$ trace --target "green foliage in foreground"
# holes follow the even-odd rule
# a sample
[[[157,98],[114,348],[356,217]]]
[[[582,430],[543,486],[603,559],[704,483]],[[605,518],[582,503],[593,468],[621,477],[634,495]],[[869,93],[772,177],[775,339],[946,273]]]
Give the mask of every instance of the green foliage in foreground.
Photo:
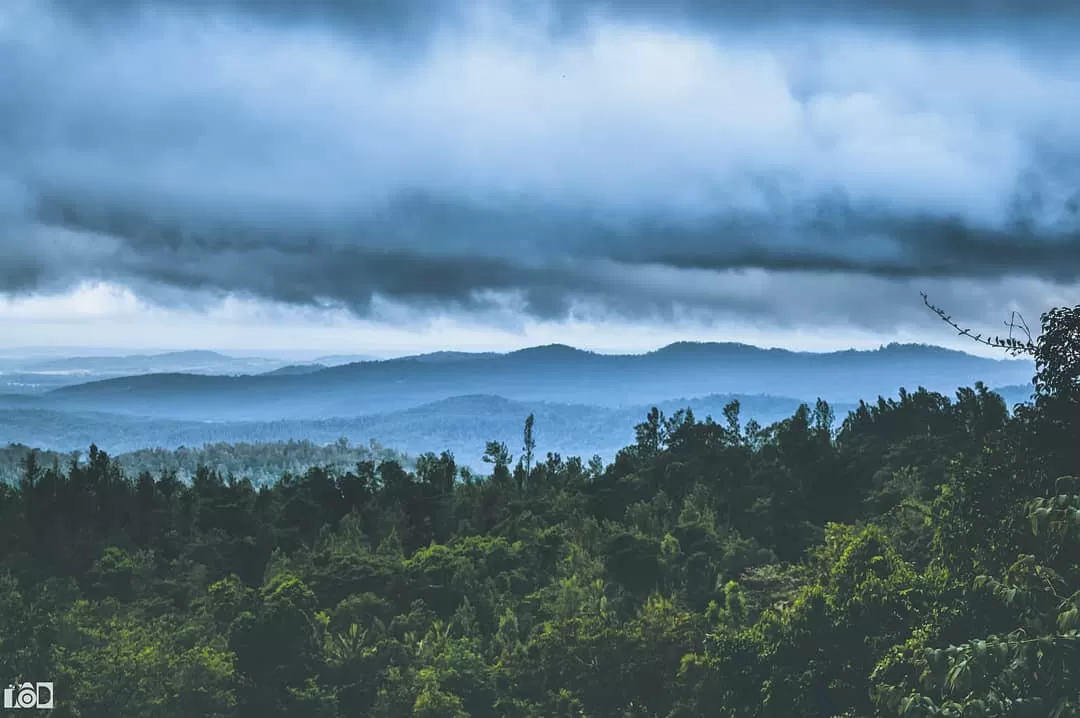
[[[106,453],[93,448],[86,463],[46,469],[30,454],[15,485],[0,487],[0,676],[12,680],[54,680],[58,716],[550,717],[680,718],[701,717],[820,718],[1080,715],[1080,485],[1070,478],[1080,458],[1079,308],[1045,315],[1035,403],[1008,414],[1001,399],[980,385],[949,398],[922,390],[857,408],[837,428],[824,401],[772,426],[742,425],[734,402],[719,421],[651,412],[612,465],[540,453],[528,421],[521,459],[496,441],[487,446],[489,477],[459,469],[450,453],[422,455],[411,472],[393,460],[363,460],[348,472],[314,469],[263,487],[204,468],[185,484],[169,472],[128,477]]]

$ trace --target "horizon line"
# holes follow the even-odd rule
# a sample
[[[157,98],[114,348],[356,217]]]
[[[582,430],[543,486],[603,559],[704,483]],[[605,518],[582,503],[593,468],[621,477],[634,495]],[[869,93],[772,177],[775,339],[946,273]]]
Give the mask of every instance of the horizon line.
[[[382,352],[370,350],[258,348],[248,349],[201,347],[172,348],[160,347],[125,347],[77,345],[69,346],[16,346],[0,348],[0,359],[17,359],[36,358],[47,360],[90,358],[148,358],[187,353],[211,353],[232,359],[257,359],[281,361],[299,364],[315,364],[320,359],[336,357],[365,357],[356,361],[382,361],[449,354],[478,356],[491,355],[505,356],[526,351],[556,347],[599,356],[643,356],[680,346],[725,346],[808,355],[825,355],[852,352],[870,353],[891,348],[915,347],[935,349],[982,358],[1012,361],[1031,359],[1023,357],[1011,357],[1003,353],[1000,357],[927,342],[888,342],[865,348],[850,346],[827,349],[795,349],[785,346],[756,344],[734,341],[704,341],[683,340],[671,342],[640,351],[605,351],[556,342],[544,344],[530,344],[510,349],[460,349],[452,348],[423,351]]]

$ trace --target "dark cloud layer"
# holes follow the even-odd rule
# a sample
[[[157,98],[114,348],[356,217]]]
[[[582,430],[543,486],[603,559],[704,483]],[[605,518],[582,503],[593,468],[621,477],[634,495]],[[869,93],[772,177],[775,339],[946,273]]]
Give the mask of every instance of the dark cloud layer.
[[[692,24],[811,22],[824,21],[900,23],[927,29],[940,28],[987,29],[1005,27],[1014,32],[1025,27],[1048,29],[1063,22],[1080,21],[1080,8],[1068,0],[838,0],[820,0],[812,3],[801,0],[758,0],[751,2],[728,0],[507,0],[487,4],[520,19],[544,19],[552,30],[576,30],[596,16],[651,22],[678,22]],[[303,20],[335,23],[393,35],[409,34],[420,36],[448,23],[464,23],[468,14],[467,6],[444,0],[206,0],[101,0],[92,4],[79,0],[57,0],[57,5],[81,18],[105,22],[115,19],[117,12],[135,13],[164,6],[198,12],[223,11],[288,22]]]
[[[120,282],[153,297],[155,286],[204,294],[236,293],[297,304],[345,306],[363,316],[380,296],[425,309],[477,312],[508,306],[541,317],[563,317],[582,302],[621,313],[670,313],[679,307],[744,309],[732,294],[687,290],[668,274],[749,270],[888,279],[907,286],[921,278],[994,280],[1023,276],[1064,283],[1080,282],[1080,50],[1034,40],[1025,30],[1080,31],[1080,7],[1067,2],[923,2],[835,0],[811,4],[781,0],[755,4],[690,2],[497,3],[199,0],[13,1],[0,14],[0,293],[51,291],[88,279]],[[790,283],[777,273],[771,288],[780,295]],[[404,63],[384,50],[411,47]],[[421,46],[400,43],[408,36],[429,40]]]

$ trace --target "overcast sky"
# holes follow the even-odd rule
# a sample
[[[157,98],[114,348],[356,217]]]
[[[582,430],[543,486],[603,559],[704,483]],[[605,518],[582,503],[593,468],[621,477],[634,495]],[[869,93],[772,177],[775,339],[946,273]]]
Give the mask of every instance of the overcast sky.
[[[5,345],[342,351],[382,354],[439,349],[504,349],[556,341],[608,351],[644,350],[678,339],[729,340],[813,350],[911,340],[957,345],[918,298],[924,290],[962,321],[994,332],[1015,308],[1033,320],[1049,305],[1076,304],[1080,282],[1080,63],[1080,11],[1072,1],[771,0],[756,4],[666,0],[456,2],[409,0],[4,0],[0,5],[0,331]]]

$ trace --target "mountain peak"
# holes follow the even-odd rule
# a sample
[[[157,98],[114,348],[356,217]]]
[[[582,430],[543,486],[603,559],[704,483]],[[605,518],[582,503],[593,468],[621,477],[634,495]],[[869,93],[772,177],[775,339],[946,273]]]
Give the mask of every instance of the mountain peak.
[[[730,355],[776,351],[738,342],[703,342],[682,341],[669,344],[648,353],[660,356],[698,356],[708,354],[717,354],[722,353]]]
[[[564,358],[582,356],[593,356],[595,353],[559,343],[558,343],[525,348],[508,353],[506,356],[526,356],[540,358]]]

